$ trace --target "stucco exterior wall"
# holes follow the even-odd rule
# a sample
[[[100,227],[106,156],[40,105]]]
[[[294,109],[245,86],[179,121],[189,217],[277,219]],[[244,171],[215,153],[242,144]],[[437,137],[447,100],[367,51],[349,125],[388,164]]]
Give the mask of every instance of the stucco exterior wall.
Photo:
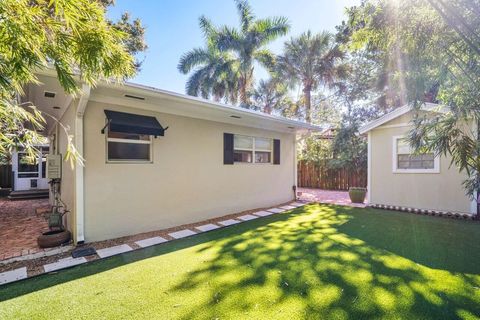
[[[85,238],[87,242],[95,241],[166,228],[194,222],[254,208],[270,206],[292,200],[294,196],[292,187],[295,183],[294,144],[295,138],[294,134],[282,133],[172,115],[126,108],[95,102],[88,102],[84,120],[85,190]],[[153,163],[145,164],[106,164],[106,145],[105,136],[100,131],[105,123],[104,109],[156,116],[164,127],[169,126],[164,136],[153,140]],[[245,164],[223,165],[223,136],[225,132],[229,133],[281,139],[281,164]]]
[[[75,173],[69,162],[63,161],[62,166],[61,195],[61,199],[67,205],[67,209],[71,212],[66,216],[67,228],[75,234],[75,227],[74,229],[75,222]],[[73,101],[59,120],[69,130],[67,134],[74,135],[75,117],[75,108],[77,104],[77,101]],[[56,137],[58,140],[56,144],[59,148],[56,151],[64,157],[67,149],[68,138],[66,133],[60,126],[56,125],[55,132]]]
[[[411,127],[401,125],[407,123],[411,120],[411,115],[407,114],[370,131],[370,176],[370,203],[412,207],[422,209],[441,210],[470,213],[471,200],[465,195],[462,185],[465,176],[458,171],[453,165],[450,169],[450,157],[440,157],[440,173],[393,173],[393,137],[405,135]]]

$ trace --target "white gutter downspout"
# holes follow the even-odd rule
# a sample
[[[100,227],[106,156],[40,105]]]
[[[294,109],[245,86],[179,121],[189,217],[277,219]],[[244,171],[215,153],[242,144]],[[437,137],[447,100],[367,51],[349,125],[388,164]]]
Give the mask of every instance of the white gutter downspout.
[[[76,237],[74,240],[75,244],[82,243],[85,241],[84,234],[84,166],[80,165],[77,163],[75,167],[75,207]],[[91,87],[83,83],[82,88],[82,94],[79,99],[76,111],[75,120],[75,147],[82,158],[84,154],[83,145],[84,147],[83,130],[84,113],[90,96]]]
[[[368,132],[367,146],[368,150],[367,157],[367,200],[368,204],[371,204],[372,186],[372,158],[372,150],[371,135],[371,131]]]
[[[294,175],[294,182],[293,186],[295,186],[295,195],[294,202],[297,198],[298,178],[298,173],[297,154],[297,136],[296,132],[293,136],[293,155]]]

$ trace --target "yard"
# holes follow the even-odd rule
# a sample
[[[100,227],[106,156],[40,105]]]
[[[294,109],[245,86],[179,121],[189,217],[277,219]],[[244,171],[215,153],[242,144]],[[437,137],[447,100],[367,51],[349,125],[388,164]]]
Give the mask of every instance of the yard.
[[[64,271],[0,287],[0,319],[142,319],[149,318],[172,319],[361,319],[383,318],[410,319],[474,319],[480,317],[480,225],[476,223],[387,211],[327,205],[309,205],[285,213],[256,220],[189,238],[99,261]]]

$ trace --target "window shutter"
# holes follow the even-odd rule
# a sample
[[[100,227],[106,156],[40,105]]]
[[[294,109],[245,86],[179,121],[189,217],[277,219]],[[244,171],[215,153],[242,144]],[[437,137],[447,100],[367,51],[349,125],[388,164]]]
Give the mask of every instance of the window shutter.
[[[273,164],[275,165],[279,165],[280,163],[280,140],[278,139],[274,139],[273,142]]]
[[[230,165],[234,164],[234,135],[230,133],[224,133],[224,164],[226,164]]]

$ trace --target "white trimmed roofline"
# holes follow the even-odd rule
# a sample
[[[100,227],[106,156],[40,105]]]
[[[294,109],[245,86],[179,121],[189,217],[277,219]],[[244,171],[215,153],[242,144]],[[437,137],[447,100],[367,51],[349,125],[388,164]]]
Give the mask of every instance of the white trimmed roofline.
[[[392,111],[386,114],[381,117],[370,122],[366,124],[359,129],[359,134],[364,134],[386,123],[407,113],[412,110],[412,105],[407,104]],[[430,103],[423,103],[420,109],[426,111],[446,112],[446,107],[438,104]]]
[[[321,131],[325,128],[299,121],[293,120],[280,116],[272,115],[257,111],[217,102],[198,97],[191,96],[153,87],[136,83],[126,82],[122,84],[109,82],[103,80],[97,82],[97,87],[101,87],[115,89],[122,89],[127,92],[141,92],[155,96],[166,97],[170,99],[193,104],[207,108],[211,110],[228,111],[235,115],[247,115],[256,118],[284,125],[289,128],[296,131]],[[58,76],[53,69],[42,69],[37,72],[37,74],[54,77]],[[95,87],[92,88],[94,91]]]

